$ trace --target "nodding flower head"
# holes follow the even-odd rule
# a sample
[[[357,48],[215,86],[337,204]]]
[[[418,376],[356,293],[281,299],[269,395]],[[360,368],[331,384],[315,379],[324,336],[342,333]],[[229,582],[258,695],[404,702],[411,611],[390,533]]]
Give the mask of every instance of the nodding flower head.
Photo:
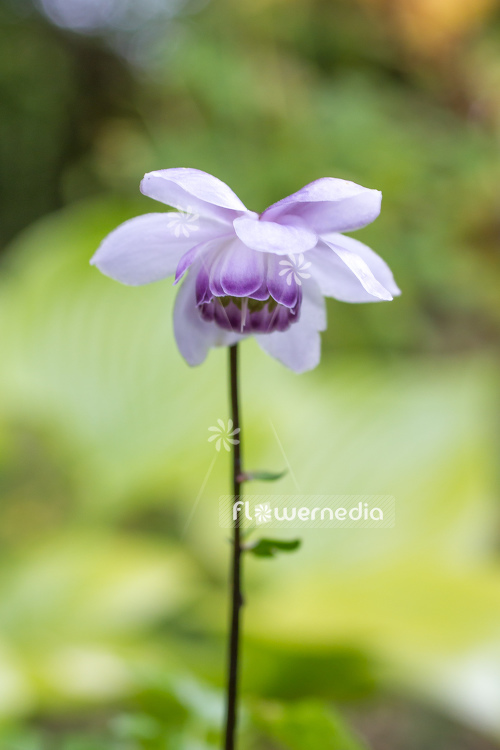
[[[268,208],[260,215],[248,210],[227,185],[210,175],[195,169],[165,169],[146,174],[141,184],[142,193],[182,212],[147,214],[127,221],[106,237],[91,261],[105,274],[125,284],[138,285],[160,280],[175,274],[175,284],[181,281],[174,312],[174,330],[179,350],[190,365],[202,363],[211,347],[231,345],[252,334],[263,349],[297,373],[316,367],[320,358],[320,331],[326,328],[324,296],[329,296],[345,302],[372,302],[391,299],[400,293],[389,268],[379,256],[364,244],[340,233],[361,228],[375,219],[380,211],[381,193],[347,181],[331,178],[319,179]]]

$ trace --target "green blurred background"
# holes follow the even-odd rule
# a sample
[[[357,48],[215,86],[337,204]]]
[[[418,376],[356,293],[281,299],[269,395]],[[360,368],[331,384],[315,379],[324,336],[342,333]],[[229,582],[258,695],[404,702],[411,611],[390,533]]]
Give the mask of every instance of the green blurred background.
[[[398,503],[395,529],[308,530],[297,555],[247,562],[243,685],[242,748],[254,750],[487,750],[500,746],[500,518],[498,505],[500,285],[500,4],[494,0],[38,0],[0,0],[0,750],[205,750],[219,746],[227,616],[228,533],[218,527],[218,496],[229,492],[229,456],[208,443],[208,427],[228,417],[225,351],[212,351],[205,366],[190,371],[175,349],[171,318],[174,291],[169,281],[131,290],[103,277],[87,263],[105,234],[128,217],[159,209],[137,191],[146,170],[189,165],[216,174],[256,211],[323,175],[338,176],[384,191],[383,211],[375,224],[356,234],[388,261],[404,294],[392,304],[351,306],[330,300],[320,368],[300,378],[265,356],[251,340],[241,347],[245,466],[278,471],[285,466],[278,435],[302,493],[392,494]],[[298,491],[290,474],[271,489],[281,493]]]

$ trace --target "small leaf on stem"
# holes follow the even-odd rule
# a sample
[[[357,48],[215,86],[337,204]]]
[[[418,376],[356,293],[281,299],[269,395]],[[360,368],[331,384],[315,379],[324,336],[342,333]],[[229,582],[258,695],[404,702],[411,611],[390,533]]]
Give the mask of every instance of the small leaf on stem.
[[[301,546],[301,539],[289,540],[280,540],[263,538],[244,546],[244,550],[250,552],[259,557],[274,557],[279,552],[291,552],[295,551]]]
[[[258,471],[252,471],[243,473],[238,477],[238,481],[243,482],[256,480],[261,481],[276,481],[280,479],[287,474],[287,469],[280,472]]]

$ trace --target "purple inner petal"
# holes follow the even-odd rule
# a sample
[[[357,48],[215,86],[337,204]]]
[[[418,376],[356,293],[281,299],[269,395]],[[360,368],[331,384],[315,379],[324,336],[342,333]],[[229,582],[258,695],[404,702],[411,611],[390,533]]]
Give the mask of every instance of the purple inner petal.
[[[196,301],[197,305],[209,302],[212,297],[209,282],[209,275],[206,266],[202,263],[196,277],[196,283],[195,287],[196,293]]]
[[[225,251],[224,260],[220,272],[220,285],[227,295],[242,297],[251,296],[262,287],[265,280],[267,263],[264,255],[249,249],[237,240]]]
[[[220,278],[221,272],[225,257],[223,252],[219,252],[210,259],[210,265],[209,284],[212,295],[219,297],[225,296],[225,291],[221,284]]]
[[[294,267],[281,264],[279,256],[270,256],[268,262],[268,277],[267,282],[269,291],[272,296],[277,302],[290,308],[294,307],[298,298],[298,291],[299,287],[295,280]],[[282,274],[285,269],[286,273]]]

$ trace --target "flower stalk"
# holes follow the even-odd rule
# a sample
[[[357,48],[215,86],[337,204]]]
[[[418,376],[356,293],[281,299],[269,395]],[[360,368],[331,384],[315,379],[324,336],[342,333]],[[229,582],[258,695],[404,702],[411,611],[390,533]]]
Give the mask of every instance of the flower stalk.
[[[241,565],[242,553],[240,520],[237,513],[233,528],[231,587],[231,609],[228,668],[226,722],[224,750],[234,750],[237,719],[238,680],[240,629],[240,612],[243,602],[241,587]],[[235,429],[240,429],[239,412],[238,379],[238,349],[236,344],[229,348],[229,362],[230,394],[232,417]],[[237,441],[233,447],[233,465],[232,470],[233,496],[233,502],[239,500],[242,476],[241,467],[241,441]],[[241,439],[241,430],[238,435]]]

